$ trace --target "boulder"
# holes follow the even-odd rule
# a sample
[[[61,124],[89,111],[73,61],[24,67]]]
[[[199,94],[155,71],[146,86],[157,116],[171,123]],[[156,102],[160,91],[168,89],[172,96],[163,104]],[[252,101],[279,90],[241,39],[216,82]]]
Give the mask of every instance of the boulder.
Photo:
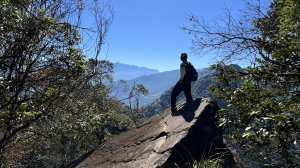
[[[171,108],[168,108],[159,114],[153,116],[138,127],[130,131],[121,134],[104,143],[96,150],[87,156],[77,167],[82,168],[135,168],[176,167],[175,164],[180,166],[198,159],[200,159],[212,153],[228,152],[228,150],[223,142],[222,133],[222,129],[218,128],[216,122],[216,115],[219,108],[215,102],[208,98],[201,99],[196,99],[195,104],[186,105],[183,103],[178,103],[176,112],[171,112]]]

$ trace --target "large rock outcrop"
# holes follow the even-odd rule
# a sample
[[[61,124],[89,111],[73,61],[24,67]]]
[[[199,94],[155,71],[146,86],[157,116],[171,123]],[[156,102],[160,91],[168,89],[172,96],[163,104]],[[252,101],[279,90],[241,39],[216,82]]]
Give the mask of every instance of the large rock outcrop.
[[[136,129],[120,134],[102,145],[82,162],[76,167],[83,168],[144,168],[167,167],[174,167],[175,163],[178,165],[182,165],[191,161],[202,158],[209,153],[223,151],[227,147],[223,144],[221,131],[216,124],[216,113],[219,108],[214,102],[206,98],[201,99],[197,99],[193,105],[186,106],[182,103],[177,106],[179,110],[173,114],[169,108],[159,114],[152,117]]]

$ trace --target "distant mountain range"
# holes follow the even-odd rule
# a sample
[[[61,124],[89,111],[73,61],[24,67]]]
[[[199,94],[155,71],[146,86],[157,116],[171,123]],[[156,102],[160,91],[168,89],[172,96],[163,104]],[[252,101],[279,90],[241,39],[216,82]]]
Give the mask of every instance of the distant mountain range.
[[[141,67],[134,65],[123,64],[118,62],[113,64],[114,71],[113,75],[113,79],[114,81],[123,80],[128,80],[132,79],[146,75],[155,74],[155,73],[159,73],[159,71],[155,69],[150,69],[145,67]]]
[[[140,99],[140,104],[143,105],[147,105],[151,103],[162,95],[168,90],[175,85],[179,78],[179,70],[167,71],[163,72],[159,72],[156,70],[143,67],[141,67],[129,65],[118,63],[117,63],[113,66],[117,69],[115,69],[114,80],[119,79],[127,79],[125,83],[129,86],[133,86],[135,84],[142,84],[148,89],[149,93],[147,96],[141,96]],[[202,68],[204,69],[199,69],[197,70],[199,74],[199,79],[202,79],[203,77],[208,75],[212,73],[212,71],[208,68]],[[127,92],[118,92],[117,98],[120,100],[125,99],[130,94]],[[122,101],[127,104],[128,100]],[[135,76],[137,76],[135,78],[131,78]],[[115,93],[117,92],[116,90]]]
[[[149,104],[150,103],[161,95],[167,90],[174,85],[179,78],[179,70],[172,70],[174,71],[169,71],[157,73],[155,74],[147,75],[135,78],[127,81],[127,84],[130,85],[137,84],[141,84],[145,86],[148,89],[149,93],[147,96],[142,96],[140,99],[140,103],[143,105]]]

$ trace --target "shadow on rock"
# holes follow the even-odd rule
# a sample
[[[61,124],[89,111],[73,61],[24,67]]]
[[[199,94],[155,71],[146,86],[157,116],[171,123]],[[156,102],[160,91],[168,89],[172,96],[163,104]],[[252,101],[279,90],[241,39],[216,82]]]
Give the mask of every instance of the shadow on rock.
[[[177,116],[181,115],[185,120],[185,121],[190,122],[194,119],[195,115],[195,112],[198,108],[200,104],[201,100],[201,98],[197,98],[193,103],[189,104],[185,104],[181,106],[179,106],[177,111],[172,112],[172,116]]]

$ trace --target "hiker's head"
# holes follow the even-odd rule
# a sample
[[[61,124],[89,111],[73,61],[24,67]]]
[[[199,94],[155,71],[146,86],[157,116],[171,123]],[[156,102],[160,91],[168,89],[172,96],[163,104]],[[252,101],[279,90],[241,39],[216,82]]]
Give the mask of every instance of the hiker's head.
[[[187,53],[181,53],[181,61],[187,61]]]

